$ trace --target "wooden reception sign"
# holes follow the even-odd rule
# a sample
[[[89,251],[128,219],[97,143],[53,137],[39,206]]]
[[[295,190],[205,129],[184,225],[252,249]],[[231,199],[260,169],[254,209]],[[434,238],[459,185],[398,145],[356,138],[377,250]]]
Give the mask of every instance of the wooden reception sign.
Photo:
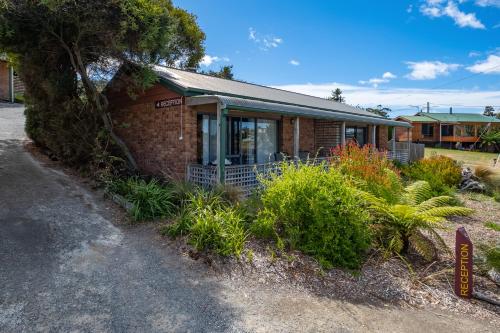
[[[473,291],[473,245],[464,227],[461,227],[456,230],[456,247],[455,251],[456,255],[455,274],[455,292],[457,296],[465,298],[471,298]]]
[[[183,97],[175,97],[177,98],[172,98],[160,100],[155,101],[155,108],[157,109],[166,108],[174,106],[178,106],[183,104]]]

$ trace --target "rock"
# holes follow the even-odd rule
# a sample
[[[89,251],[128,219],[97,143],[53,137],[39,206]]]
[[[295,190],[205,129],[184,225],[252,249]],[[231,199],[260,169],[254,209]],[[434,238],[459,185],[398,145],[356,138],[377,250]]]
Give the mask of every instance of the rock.
[[[496,270],[492,268],[492,269],[488,271],[488,277],[493,281],[498,284],[500,284],[500,273],[496,271]]]
[[[462,169],[462,179],[459,186],[460,190],[464,191],[483,192],[486,190],[486,186],[482,183],[480,182],[479,178],[475,176],[471,168],[467,167]]]

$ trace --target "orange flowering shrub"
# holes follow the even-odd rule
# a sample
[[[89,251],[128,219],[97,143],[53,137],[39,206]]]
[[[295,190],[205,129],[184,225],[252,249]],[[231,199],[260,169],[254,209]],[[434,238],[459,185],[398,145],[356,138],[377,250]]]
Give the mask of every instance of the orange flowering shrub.
[[[367,145],[360,147],[355,143],[352,142],[343,147],[339,146],[332,149],[331,153],[334,158],[332,160],[332,166],[336,168],[345,175],[351,178],[354,184],[363,189],[379,197],[384,198],[387,202],[394,203],[398,201],[403,189],[399,171],[394,166],[391,161],[387,159],[385,152],[380,152],[371,145]]]

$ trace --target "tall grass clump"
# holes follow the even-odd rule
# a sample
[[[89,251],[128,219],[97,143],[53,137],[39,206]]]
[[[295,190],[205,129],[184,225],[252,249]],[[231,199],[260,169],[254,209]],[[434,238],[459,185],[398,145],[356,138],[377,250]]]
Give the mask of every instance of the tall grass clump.
[[[379,152],[370,145],[366,145],[361,147],[354,143],[350,143],[344,147],[338,146],[332,150],[333,162],[333,167],[338,169],[343,174],[347,176],[354,182],[356,186],[377,196],[383,198],[387,201],[392,203],[397,202],[399,196],[403,189],[402,183],[398,169],[394,167],[393,163],[389,160],[384,152]]]
[[[453,191],[459,184],[461,180],[461,166],[454,159],[441,155],[436,155],[420,160],[405,168],[404,169],[404,174],[413,180],[420,180],[428,182],[432,189],[434,195],[447,195],[453,192]]]
[[[370,243],[369,230],[367,224],[368,216],[361,207],[355,191],[345,180],[341,173],[332,168],[326,169],[324,165],[316,166],[300,163],[296,165],[283,162],[280,167],[280,172],[261,179],[263,186],[261,194],[261,202],[262,208],[258,211],[256,220],[251,226],[252,232],[257,236],[274,238],[277,242],[278,247],[286,247],[299,250],[316,258],[324,268],[330,268],[334,266],[356,269],[360,267],[364,254]]]
[[[212,251],[223,256],[234,255],[239,257],[243,250],[248,234],[245,227],[245,222],[243,210],[237,205],[233,205],[224,192],[219,189],[211,190],[211,191],[198,188],[187,194],[180,211],[176,217],[174,223],[164,228],[162,233],[170,235],[172,237],[183,236],[187,236],[188,242],[192,245],[199,251]]]
[[[162,185],[158,180],[154,179],[147,181],[134,176],[125,180],[121,179],[112,181],[108,185],[108,189],[112,192],[120,195],[132,204],[131,215],[137,221],[151,220],[163,218],[171,216],[175,213],[174,197],[174,193],[171,187]]]

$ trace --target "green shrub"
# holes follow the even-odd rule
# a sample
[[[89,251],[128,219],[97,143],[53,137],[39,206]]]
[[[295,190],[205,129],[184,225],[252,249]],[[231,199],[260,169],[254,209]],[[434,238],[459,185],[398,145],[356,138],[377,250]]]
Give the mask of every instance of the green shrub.
[[[232,205],[225,194],[220,189],[211,191],[200,189],[197,189],[187,194],[186,199],[183,203],[181,210],[175,218],[175,222],[164,228],[161,232],[172,237],[182,236],[187,235],[189,242],[198,250],[210,250],[221,255],[235,255],[239,257],[243,251],[247,236],[247,232],[245,228],[244,212],[239,205]]]
[[[339,172],[333,168],[325,170],[324,166],[315,166],[301,163],[297,166],[283,162],[281,166],[281,172],[261,180],[264,187],[262,191],[261,199],[263,208],[258,212],[257,218],[251,227],[252,232],[258,236],[276,238],[279,247],[288,246],[293,249],[297,249],[316,258],[324,268],[329,268],[333,266],[345,267],[351,269],[359,268],[364,254],[369,245],[369,230],[366,223],[368,216],[360,206],[360,202],[356,197],[356,192]]]
[[[485,221],[484,226],[492,230],[496,231],[500,231],[500,224],[494,222],[488,221],[490,222],[486,222]]]
[[[233,255],[240,257],[247,237],[247,233],[244,227],[244,221],[237,209],[232,207],[226,207],[213,209],[212,207],[208,207],[198,214],[194,216],[194,223],[190,229],[189,242],[198,250],[212,250],[216,253],[224,256]]]
[[[492,196],[493,198],[496,202],[500,202],[500,191],[495,191]]]
[[[436,155],[418,161],[403,169],[406,176],[413,180],[420,180],[427,181],[431,187],[434,195],[448,195],[452,193],[454,188],[458,186],[461,180],[461,167],[456,161],[448,157],[440,155]]]
[[[158,219],[168,217],[173,215],[175,211],[175,205],[173,204],[174,194],[171,187],[163,186],[155,178],[147,182],[142,179],[136,177],[132,177],[126,180],[117,180],[113,181],[108,185],[108,189],[113,192],[122,196],[133,205],[131,212],[133,218],[137,221]]]
[[[339,170],[342,174],[346,175],[354,181],[356,186],[377,196],[383,198],[389,202],[397,202],[398,199],[403,189],[403,186],[399,175],[399,171],[387,157],[385,153],[376,150],[370,145],[366,145],[360,148],[356,143],[351,143],[344,147],[340,146],[332,150],[332,155],[336,158],[332,159],[333,167]]]
[[[481,271],[485,273],[491,269],[493,269],[497,272],[500,272],[500,246],[497,244],[479,243],[477,247],[479,251],[478,261],[477,263]]]

